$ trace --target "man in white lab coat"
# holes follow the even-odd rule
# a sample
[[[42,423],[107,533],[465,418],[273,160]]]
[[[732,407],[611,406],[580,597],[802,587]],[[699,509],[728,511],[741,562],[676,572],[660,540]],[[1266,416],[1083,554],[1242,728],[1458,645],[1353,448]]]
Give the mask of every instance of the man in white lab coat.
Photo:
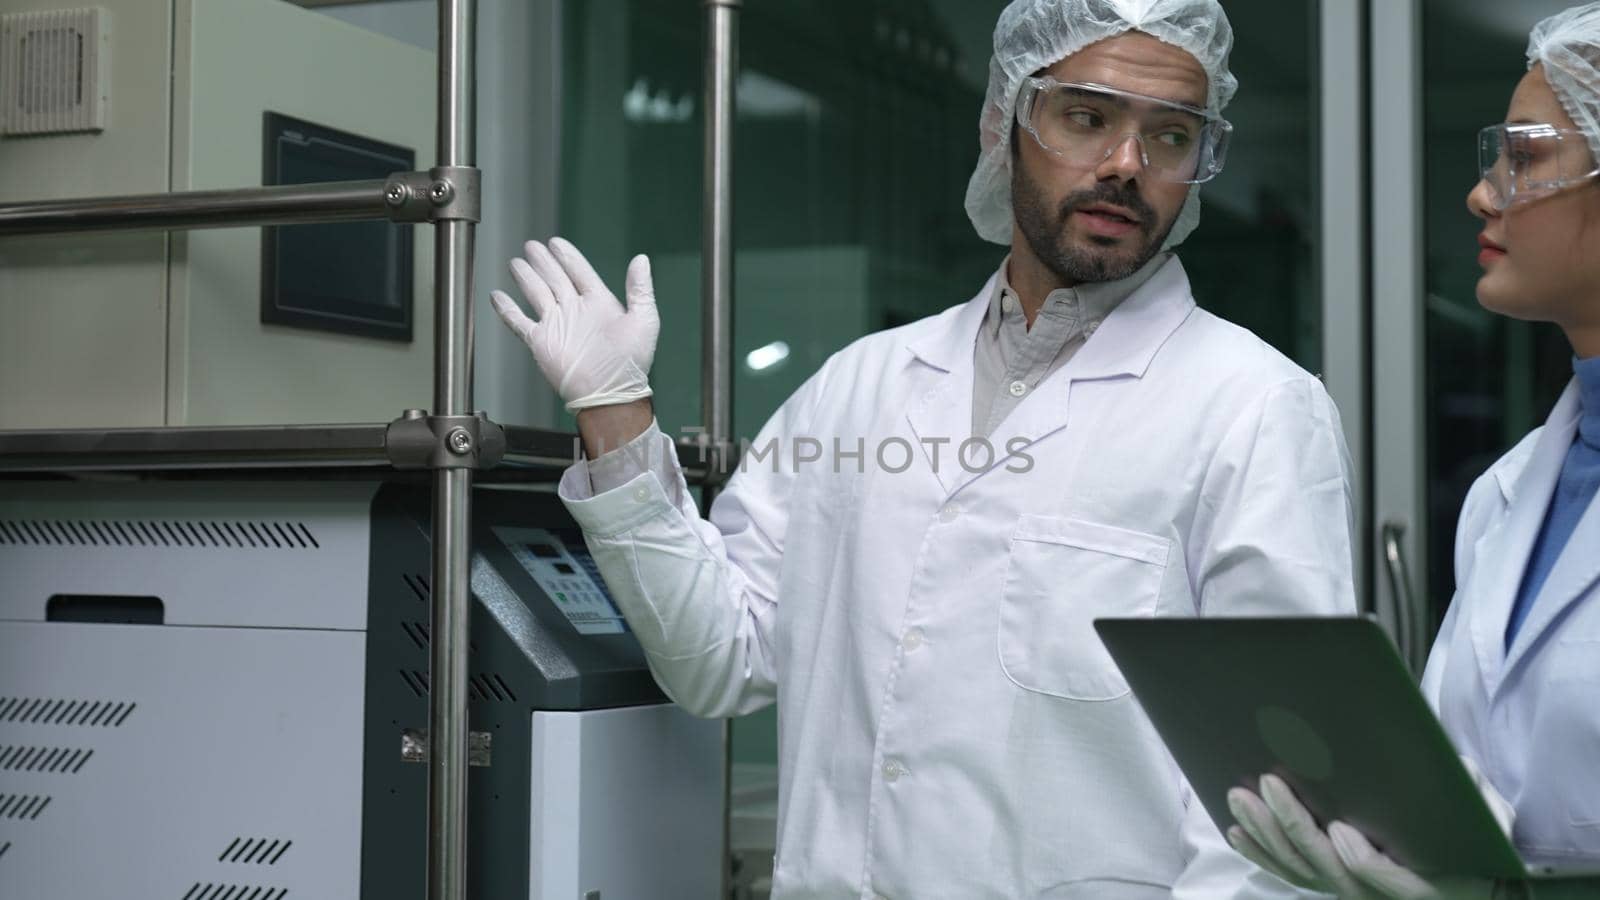
[[[627,312],[570,243],[531,244],[511,268],[538,321],[498,292],[494,304],[577,415],[589,459],[568,471],[559,488],[664,690],[701,716],[740,716],[780,699],[780,801],[774,898],[1216,898],[1293,896],[1292,890],[1231,851],[1192,794],[1090,626],[1095,617],[1353,613],[1351,502],[1338,415],[1319,382],[1249,333],[1196,308],[1182,265],[1169,251],[1196,225],[1198,184],[1220,169],[1229,126],[1218,115],[1235,86],[1225,64],[1232,34],[1216,0],[1019,0],[1002,14],[969,209],[979,233],[1013,251],[972,300],[929,319],[861,339],[834,356],[769,420],[706,521],[699,516],[651,415],[647,377],[659,327],[646,259],[636,257],[627,277]]]

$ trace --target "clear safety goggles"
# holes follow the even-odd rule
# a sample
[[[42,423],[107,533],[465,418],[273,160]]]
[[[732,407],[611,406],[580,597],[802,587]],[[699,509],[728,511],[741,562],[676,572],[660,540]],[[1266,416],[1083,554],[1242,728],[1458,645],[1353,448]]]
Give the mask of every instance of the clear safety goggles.
[[[1077,166],[1099,166],[1130,138],[1137,140],[1145,168],[1156,178],[1171,182],[1200,184],[1221,173],[1233,127],[1227,121],[1203,109],[1093,83],[1062,83],[1048,77],[1034,77],[1024,80],[1016,108],[1017,121],[1046,150]]]
[[[1488,186],[1492,202],[1497,210],[1504,210],[1512,205],[1531,201],[1600,176],[1600,172],[1585,136],[1580,130],[1557,128],[1547,124],[1508,124],[1490,125],[1479,132],[1479,167],[1482,180]]]

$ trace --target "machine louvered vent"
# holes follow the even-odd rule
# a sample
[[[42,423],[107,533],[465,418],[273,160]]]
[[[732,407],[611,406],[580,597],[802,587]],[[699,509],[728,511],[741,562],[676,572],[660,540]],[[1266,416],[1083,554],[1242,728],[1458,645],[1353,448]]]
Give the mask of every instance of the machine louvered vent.
[[[137,703],[40,698],[10,697],[0,696],[0,722],[95,727],[120,727],[136,708]]]
[[[482,672],[469,676],[469,693],[472,698],[488,702],[516,702],[516,695],[506,681],[495,672]],[[400,625],[407,638],[420,650],[427,651],[431,642],[431,631],[428,622],[420,620],[401,620]],[[422,671],[401,669],[400,674],[410,691],[418,696],[425,696],[428,691],[428,674]],[[403,575],[404,582],[418,600],[425,604],[431,603],[431,594],[427,578],[420,575]],[[469,656],[476,653],[477,649],[475,642],[469,642]]]
[[[0,16],[0,135],[42,135],[104,130],[109,80],[105,64],[106,13],[97,7],[59,11],[16,13]]]
[[[0,794],[0,819],[22,820],[29,821],[36,820],[53,799],[49,796],[14,794]]]
[[[469,677],[469,689],[472,695],[480,700],[496,702],[513,702],[517,699],[509,686],[497,673],[480,673]]]
[[[0,545],[118,546],[135,547],[218,547],[272,549],[318,549],[320,544],[304,524],[295,522],[174,520],[0,520]]]
[[[10,842],[0,843],[0,858],[3,858],[12,845]]]
[[[289,894],[288,888],[274,888],[246,885],[202,883],[197,882],[180,900],[280,900]]]
[[[240,836],[234,839],[218,857],[218,862],[264,865],[275,865],[289,849],[293,842],[285,839],[249,838]]]
[[[56,747],[24,746],[10,746],[0,745],[0,771],[34,772],[44,774],[77,774],[93,754],[93,750]]]

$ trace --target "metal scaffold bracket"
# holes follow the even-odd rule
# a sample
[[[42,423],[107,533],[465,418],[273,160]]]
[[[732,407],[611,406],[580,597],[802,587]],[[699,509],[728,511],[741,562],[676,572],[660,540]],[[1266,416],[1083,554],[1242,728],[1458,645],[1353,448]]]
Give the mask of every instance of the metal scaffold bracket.
[[[389,424],[385,434],[385,449],[393,467],[402,470],[433,469],[485,469],[495,467],[505,455],[507,444],[504,429],[481,412],[468,416],[436,416],[419,409],[413,409]]]
[[[426,171],[396,173],[390,177],[384,191],[384,200],[389,209],[389,217],[394,222],[415,223],[450,221],[481,222],[481,171],[475,167],[441,166]]]

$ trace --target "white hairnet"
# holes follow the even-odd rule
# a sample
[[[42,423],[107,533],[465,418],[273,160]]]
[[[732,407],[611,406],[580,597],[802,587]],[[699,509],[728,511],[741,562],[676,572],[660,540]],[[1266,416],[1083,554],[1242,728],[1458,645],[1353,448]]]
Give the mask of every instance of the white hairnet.
[[[1546,78],[1567,113],[1585,135],[1596,159],[1600,159],[1600,2],[1592,2],[1563,11],[1540,22],[1531,31],[1527,54],[1529,67],[1542,62]]]
[[[1017,98],[1023,80],[1098,41],[1137,30],[1189,52],[1208,73],[1208,109],[1219,113],[1236,92],[1237,81],[1228,70],[1228,57],[1232,44],[1232,29],[1218,0],[1014,0],[1001,14],[996,25],[988,91],[980,120],[981,156],[967,191],[966,209],[979,235],[988,241],[1009,246],[1013,233],[1010,142]],[[1163,248],[1171,248],[1186,238],[1200,222],[1199,185],[1194,185]]]

